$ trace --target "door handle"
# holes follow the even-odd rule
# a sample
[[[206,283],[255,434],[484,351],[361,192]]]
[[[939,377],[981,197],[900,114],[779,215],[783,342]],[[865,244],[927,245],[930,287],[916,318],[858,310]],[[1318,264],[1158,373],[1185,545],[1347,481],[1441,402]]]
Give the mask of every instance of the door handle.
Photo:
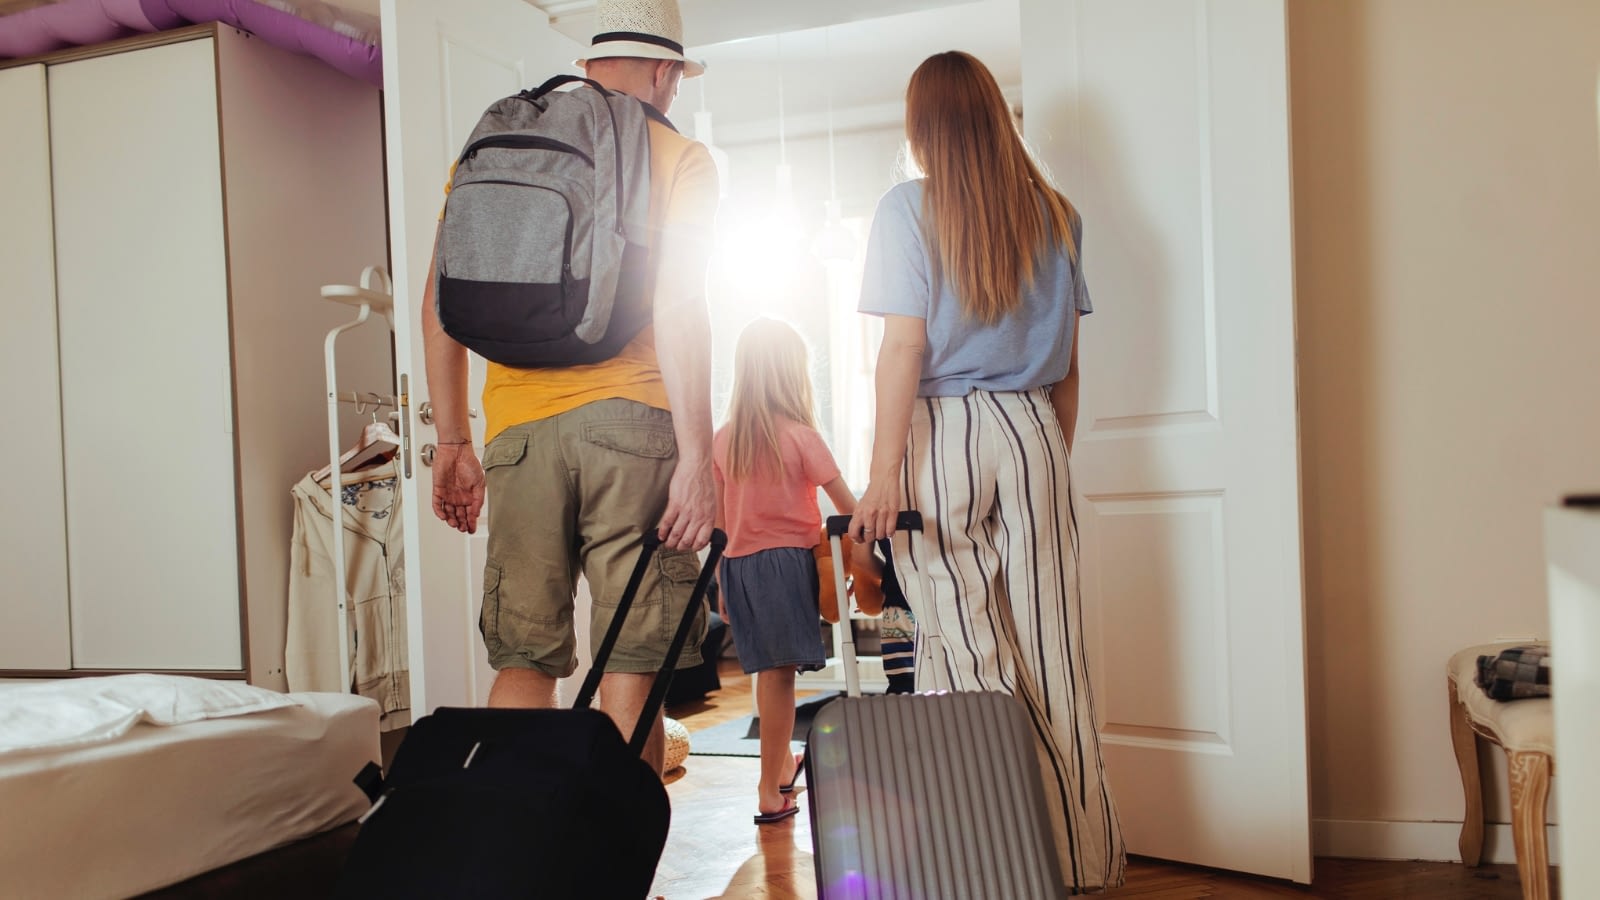
[[[430,401],[423,401],[418,408],[418,418],[421,423],[425,425],[433,425],[434,421],[433,410]],[[468,418],[478,418],[478,412],[476,409],[468,408]]]

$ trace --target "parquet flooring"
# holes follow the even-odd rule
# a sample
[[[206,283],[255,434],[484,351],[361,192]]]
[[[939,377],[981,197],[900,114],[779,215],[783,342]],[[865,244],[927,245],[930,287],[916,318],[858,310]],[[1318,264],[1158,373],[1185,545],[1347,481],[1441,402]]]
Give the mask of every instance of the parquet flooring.
[[[809,821],[805,811],[783,824],[759,827],[751,822],[758,765],[755,758],[690,756],[686,766],[668,777],[674,819],[652,894],[672,900],[756,900],[809,900],[816,896]],[[1305,886],[1135,857],[1130,863],[1126,886],[1099,896],[1168,900],[1284,898],[1408,898],[1412,900],[1516,900],[1522,896],[1515,866],[1491,866],[1471,870],[1454,863],[1368,861],[1320,858],[1315,861],[1315,885]],[[725,664],[722,690],[706,700],[668,711],[692,732],[751,714],[750,682],[734,665]]]

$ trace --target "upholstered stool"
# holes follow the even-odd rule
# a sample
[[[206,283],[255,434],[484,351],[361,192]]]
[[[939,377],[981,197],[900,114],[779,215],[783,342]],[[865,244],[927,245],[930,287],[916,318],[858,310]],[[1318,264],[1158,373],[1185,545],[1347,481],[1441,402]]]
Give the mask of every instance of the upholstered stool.
[[[665,742],[663,772],[669,772],[683,765],[690,751],[690,733],[682,723],[674,719],[664,717]]]
[[[1527,646],[1529,641],[1475,646],[1456,653],[1447,664],[1452,739],[1465,793],[1465,816],[1458,847],[1463,863],[1471,867],[1481,862],[1485,818],[1476,739],[1482,737],[1502,747],[1507,756],[1515,854],[1524,900],[1549,900],[1550,890],[1546,830],[1546,802],[1554,766],[1552,705],[1548,697],[1501,701],[1493,700],[1475,683],[1478,656],[1493,656],[1510,647]]]

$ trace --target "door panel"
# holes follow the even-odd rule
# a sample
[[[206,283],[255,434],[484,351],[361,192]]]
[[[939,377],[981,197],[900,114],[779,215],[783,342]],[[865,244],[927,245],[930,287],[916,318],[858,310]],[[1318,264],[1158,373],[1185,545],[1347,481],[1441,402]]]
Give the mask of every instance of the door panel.
[[[1027,135],[1085,219],[1084,267],[1098,312],[1084,320],[1079,350],[1083,384],[1074,459],[1081,522],[1085,616],[1107,764],[1131,852],[1309,882],[1311,876],[1306,747],[1285,21],[1283,0],[1023,0],[1024,106]]]
[[[417,458],[421,447],[436,440],[436,430],[415,416],[421,402],[428,398],[419,310],[449,166],[484,109],[494,101],[561,72],[570,72],[579,46],[550,28],[545,14],[521,0],[384,0],[381,11],[385,58],[385,92],[392,264],[395,285],[396,351],[399,374],[409,382],[412,474],[404,480],[406,559],[410,637],[412,707],[418,716],[441,705],[473,705],[485,702],[489,686],[476,622],[480,604],[484,524],[472,539],[450,529],[432,515],[430,471]],[[468,401],[474,408],[480,404],[483,366],[474,358]],[[481,449],[482,419],[474,420],[474,433]]]
[[[49,69],[50,123],[55,211],[63,423],[74,667],[80,668],[165,668],[239,670],[242,663],[229,314],[214,49],[209,38],[56,65]],[[148,112],[152,97],[161,97],[161,115]],[[161,528],[145,527],[157,510]]]
[[[10,391],[12,439],[7,442],[4,468],[12,475],[0,480],[0,508],[8,511],[0,525],[0,568],[8,582],[0,592],[0,669],[66,669],[71,667],[56,304],[55,268],[46,69],[41,64],[0,71],[0,169],[12,174],[0,186],[0,272],[5,272],[5,288],[0,293],[0,382],[18,389]]]

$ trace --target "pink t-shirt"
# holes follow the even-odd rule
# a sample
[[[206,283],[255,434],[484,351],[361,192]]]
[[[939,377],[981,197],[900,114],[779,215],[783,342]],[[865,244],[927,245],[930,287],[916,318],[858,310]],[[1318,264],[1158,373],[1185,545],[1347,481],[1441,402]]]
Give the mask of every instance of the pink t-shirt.
[[[779,481],[776,471],[739,481],[726,478],[729,438],[726,425],[714,437],[714,473],[721,493],[728,543],[724,556],[735,557],[746,556],[762,550],[784,547],[811,548],[820,541],[821,518],[816,489],[840,476],[840,470],[822,437],[813,429],[787,418],[777,419],[778,438],[784,464],[785,477]]]

